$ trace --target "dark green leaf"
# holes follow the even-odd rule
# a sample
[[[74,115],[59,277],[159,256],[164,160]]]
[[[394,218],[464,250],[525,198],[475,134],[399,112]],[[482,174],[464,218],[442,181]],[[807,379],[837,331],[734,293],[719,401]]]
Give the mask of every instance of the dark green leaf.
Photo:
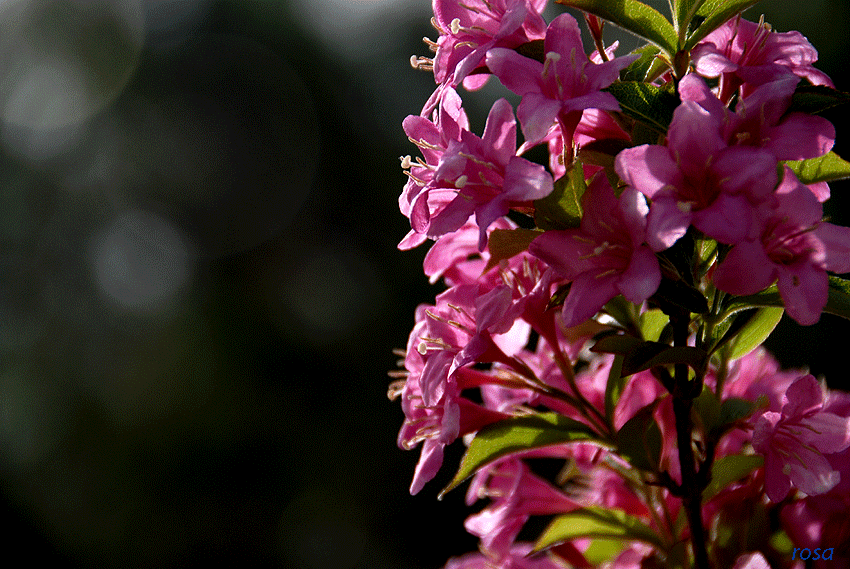
[[[613,334],[599,339],[590,350],[596,353],[611,353],[623,355],[631,352],[638,348],[643,342],[639,339],[629,335],[621,334]]]
[[[675,27],[678,32],[681,39],[683,39],[686,32],[692,19],[697,13],[699,9],[705,2],[705,0],[674,0],[674,21]]]
[[[607,539],[616,538],[628,540],[638,540],[661,547],[662,545],[657,532],[644,524],[640,519],[629,515],[622,511],[593,506],[569,512],[557,517],[553,520],[536,542],[533,551],[537,552],[558,543],[583,538],[603,538]]]
[[[704,370],[708,360],[708,354],[702,349],[689,346],[670,346],[666,344],[655,342],[644,342],[624,356],[622,374],[629,375],[658,366],[681,364],[686,364],[696,370]]]
[[[459,470],[449,485],[441,492],[440,496],[456,487],[479,469],[509,454],[542,447],[576,441],[598,441],[596,434],[591,428],[584,424],[554,412],[531,415],[506,419],[483,428],[474,437],[462,460]]]
[[[764,460],[762,456],[737,454],[735,455],[729,455],[719,458],[713,463],[711,471],[711,481],[703,493],[703,500],[707,501],[716,495],[730,484],[748,475],[753,471],[763,465]]]
[[[845,104],[850,103],[850,93],[836,90],[827,86],[818,86],[801,83],[797,88],[793,96],[791,104],[787,112],[801,112],[809,114],[817,114],[826,110]]]
[[[667,311],[671,308],[680,308],[694,313],[703,314],[708,312],[708,304],[703,294],[697,288],[690,285],[681,279],[662,278],[661,282],[658,289],[655,294],[651,297],[651,301],[663,310]]]
[[[719,413],[719,420],[717,427],[722,428],[740,420],[747,418],[757,409],[758,405],[756,402],[738,398],[730,398],[723,401],[720,406]]]
[[[623,458],[629,461],[634,467],[645,470],[654,471],[658,468],[662,442],[661,431],[653,416],[655,409],[661,400],[657,399],[637,412],[617,433],[617,453]]]
[[[626,377],[622,375],[622,367],[623,355],[617,355],[614,359],[607,380],[605,394],[605,413],[609,423],[613,423],[613,418],[614,410],[626,385]]]
[[[583,213],[581,199],[587,187],[584,177],[583,167],[580,161],[576,161],[571,169],[563,176],[555,181],[553,191],[547,197],[534,201],[535,211],[534,217],[537,227],[545,230],[554,229],[566,229],[579,227]]]
[[[730,19],[736,14],[743,11],[757,3],[760,0],[708,0],[697,10],[696,15],[700,17],[705,18],[702,22],[686,40],[684,46],[684,50],[689,51],[701,40],[724,23]]]
[[[850,177],[850,162],[845,161],[832,151],[823,156],[816,158],[798,161],[788,161],[782,162],[793,171],[798,179],[804,184],[810,184],[825,181],[833,181],[843,179]]]
[[[620,105],[623,112],[633,118],[649,126],[654,130],[661,134],[665,133],[672,119],[674,110],[680,103],[678,97],[662,87],[636,81],[615,83],[604,89],[615,97]]]
[[[712,431],[720,422],[721,410],[721,405],[714,392],[708,386],[703,386],[703,391],[698,397],[694,399],[693,406],[701,420],[706,432]]]
[[[524,43],[514,49],[522,56],[539,61],[540,63],[544,63],[545,59],[545,55],[544,40],[534,40]]]
[[[659,56],[660,52],[660,48],[652,43],[649,43],[639,48],[630,53],[639,55],[639,58],[633,62],[627,67],[620,72],[620,79],[623,81],[643,82],[647,80],[648,73]]]
[[[558,3],[585,11],[607,20],[624,29],[657,45],[670,54],[676,53],[677,43],[677,36],[672,24],[659,12],[653,8],[636,0],[618,0],[614,2],[610,0],[556,0]]]
[[[491,232],[488,241],[488,249],[490,253],[490,258],[483,272],[485,272],[496,266],[502,261],[510,258],[528,249],[530,243],[538,236],[542,234],[542,232],[534,230],[518,228],[509,230],[500,229],[496,229]]]

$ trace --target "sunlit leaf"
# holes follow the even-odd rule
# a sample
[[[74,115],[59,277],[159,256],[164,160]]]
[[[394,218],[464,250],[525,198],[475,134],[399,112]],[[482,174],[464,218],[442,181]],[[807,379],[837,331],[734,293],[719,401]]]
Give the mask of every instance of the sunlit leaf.
[[[753,317],[748,320],[731,341],[731,350],[729,354],[729,361],[742,357],[761,345],[770,334],[779,322],[785,309],[781,307],[764,307],[759,309]]]
[[[679,31],[680,37],[684,37],[684,33],[688,28],[689,24],[699,9],[707,0],[675,0],[673,6],[675,28]]]
[[[630,53],[639,55],[639,58],[633,62],[627,67],[620,72],[620,79],[623,81],[630,81],[643,82],[647,80],[647,76],[654,63],[658,58],[660,53],[660,49],[656,44],[649,43],[639,48]]]
[[[657,546],[662,545],[656,531],[647,526],[638,518],[631,516],[620,510],[606,509],[598,507],[587,507],[563,514],[554,519],[538,539],[534,547],[534,551],[540,551],[557,543],[583,538],[591,538],[639,540]]]
[[[784,164],[788,166],[795,174],[798,179],[804,184],[812,184],[817,182],[832,181],[843,179],[850,177],[850,162],[845,161],[832,151],[823,156],[811,159],[796,161],[785,161]]]
[[[624,29],[657,45],[671,54],[676,53],[677,43],[677,36],[672,24],[659,12],[653,8],[636,0],[618,0],[614,2],[610,0],[556,0],[558,3],[585,11],[611,22]]]
[[[550,412],[506,419],[483,428],[476,434],[463,458],[458,472],[448,486],[441,492],[440,496],[456,487],[479,469],[509,454],[553,445],[579,441],[600,441],[594,431],[586,425],[557,413]]]

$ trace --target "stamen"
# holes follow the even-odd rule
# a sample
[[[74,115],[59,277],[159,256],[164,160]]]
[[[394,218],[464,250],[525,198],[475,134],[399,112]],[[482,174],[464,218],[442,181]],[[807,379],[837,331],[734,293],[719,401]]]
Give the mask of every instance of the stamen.
[[[454,183],[455,188],[460,189],[461,189],[467,184],[468,178],[466,175],[460,175]]]
[[[550,51],[545,54],[544,68],[542,75],[545,76],[548,74],[550,63],[557,62],[561,59],[561,55],[559,53]]]
[[[410,168],[411,167],[412,159],[410,155],[405,155],[407,156],[403,156],[399,157],[399,158],[401,162],[401,167],[406,170]]]
[[[404,380],[392,382],[388,387],[387,395],[389,400],[394,401],[402,394],[406,381]]]

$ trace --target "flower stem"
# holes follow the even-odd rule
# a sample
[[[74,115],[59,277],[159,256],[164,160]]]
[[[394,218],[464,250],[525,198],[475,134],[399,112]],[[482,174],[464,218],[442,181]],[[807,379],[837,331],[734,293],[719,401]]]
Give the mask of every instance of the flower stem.
[[[705,531],[702,520],[701,499],[704,486],[698,474],[692,445],[693,439],[693,424],[691,418],[693,399],[696,394],[688,378],[689,372],[686,364],[678,364],[674,366],[675,380],[675,391],[673,395],[673,406],[677,435],[677,441],[682,483],[682,499],[689,523],[695,564],[696,569],[711,569],[706,546]],[[687,346],[690,315],[684,312],[671,317],[675,346]]]

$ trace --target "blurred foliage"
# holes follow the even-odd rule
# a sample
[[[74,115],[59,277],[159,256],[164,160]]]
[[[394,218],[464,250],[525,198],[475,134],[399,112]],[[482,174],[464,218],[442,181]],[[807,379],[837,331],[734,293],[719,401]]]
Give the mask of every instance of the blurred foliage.
[[[416,499],[406,494],[418,453],[404,453],[394,445],[403,413],[386,399],[387,371],[397,366],[391,349],[405,345],[416,304],[431,301],[436,291],[421,273],[422,250],[400,253],[395,246],[410,228],[396,205],[404,181],[396,157],[413,152],[400,127],[404,115],[418,113],[434,86],[432,78],[409,69],[409,55],[427,51],[420,38],[431,36],[428,2],[354,2],[330,8],[320,3],[261,0],[132,1],[12,0],[0,4],[0,365],[0,494],[9,550],[54,567],[194,567],[221,560],[256,567],[415,568],[440,566],[446,559],[477,547],[463,529],[463,492],[434,500],[449,478],[438,479]],[[784,14],[783,3],[764,0],[766,17],[778,30],[800,28],[821,51],[821,66],[842,86],[847,23],[839,1],[811,6],[802,20]],[[844,382],[840,360],[827,350],[825,338],[847,328],[825,316],[823,325],[805,329],[784,322],[770,345],[788,365],[810,364],[813,373]],[[470,98],[473,125],[480,130],[496,85]],[[833,221],[849,225],[847,198],[836,183]],[[450,449],[445,460],[456,464],[463,449]],[[850,156],[839,133],[838,155]]]

